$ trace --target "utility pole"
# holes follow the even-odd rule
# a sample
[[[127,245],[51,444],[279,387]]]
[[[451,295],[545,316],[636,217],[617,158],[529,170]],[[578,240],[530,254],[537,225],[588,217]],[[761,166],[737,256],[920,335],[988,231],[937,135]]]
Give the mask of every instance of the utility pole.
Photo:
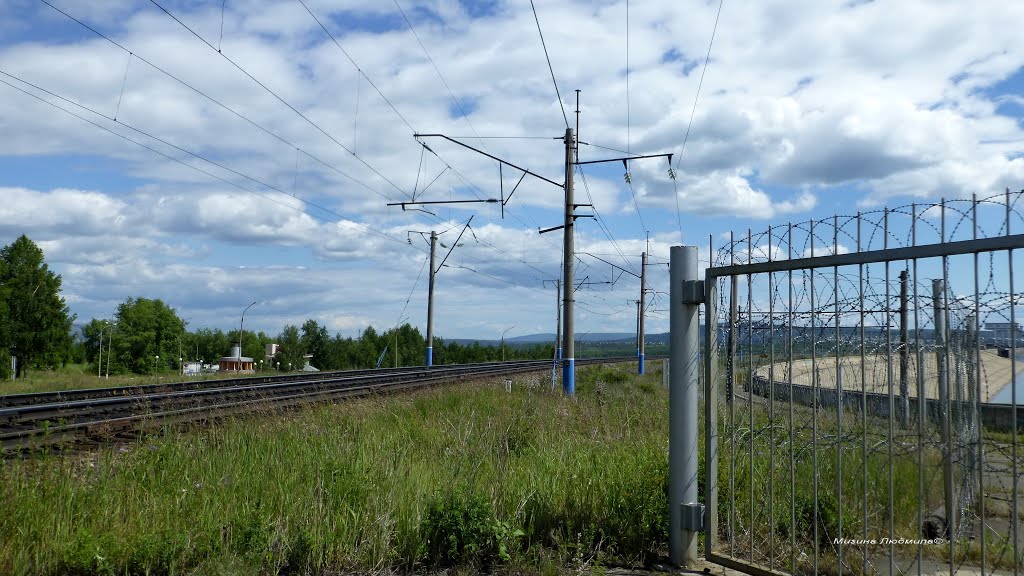
[[[574,343],[574,245],[573,241],[574,213],[575,208],[573,192],[574,162],[573,154],[575,141],[573,129],[567,127],[565,135],[565,207],[563,237],[563,302],[564,316],[563,349],[563,393],[574,396],[575,388]]]
[[[563,373],[563,392],[572,396],[575,390],[574,327],[574,292],[575,288],[573,272],[574,255],[573,236],[575,218],[595,216],[587,214],[575,215],[575,209],[589,204],[576,204],[574,200],[574,173],[577,166],[613,162],[626,164],[630,161],[657,158],[667,158],[669,165],[669,174],[674,180],[675,172],[671,169],[672,153],[630,155],[626,157],[585,161],[580,161],[574,156],[577,151],[575,134],[578,130],[579,106],[579,90],[577,90],[577,131],[567,125],[564,138],[565,150],[565,180],[560,183],[445,135],[437,133],[427,134],[415,133],[414,137],[419,141],[423,138],[432,137],[440,138],[499,162],[499,180],[501,180],[501,166],[507,166],[523,174],[519,181],[527,175],[564,189],[565,200],[563,225],[537,230],[542,234],[563,228],[563,272],[562,277],[563,309],[561,343],[561,354]],[[501,198],[451,201],[425,201],[419,200],[391,203],[402,207],[418,205],[460,203],[500,203],[504,207],[515,191],[515,187],[507,197],[502,190]]]
[[[638,374],[642,376],[645,372],[645,342],[644,323],[645,301],[645,295],[646,289],[645,285],[647,258],[647,253],[643,251],[642,255],[640,293],[638,315]]]
[[[557,312],[556,341],[556,357],[559,361],[562,357],[562,313],[561,302],[559,297],[561,290],[561,279],[559,278],[556,282],[556,306]]]
[[[437,239],[437,235],[435,231],[431,231],[430,236],[430,268],[428,290],[427,332],[426,365],[428,367],[432,366],[433,346],[432,347],[433,333],[433,305],[434,301],[435,269],[435,252]]]

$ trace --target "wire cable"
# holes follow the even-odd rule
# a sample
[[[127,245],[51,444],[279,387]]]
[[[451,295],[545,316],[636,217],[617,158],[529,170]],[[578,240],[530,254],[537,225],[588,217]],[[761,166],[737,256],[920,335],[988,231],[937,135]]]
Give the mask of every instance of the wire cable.
[[[127,141],[187,167],[244,191],[326,222],[343,224],[363,232],[371,232],[383,238],[387,238],[402,244],[406,243],[398,238],[364,224],[353,221],[333,211],[301,198],[296,198],[280,189],[198,154],[182,148],[121,121],[114,121],[111,117],[1,70],[0,74],[96,115],[191,156],[195,158],[299,201],[307,205],[339,218],[337,222],[299,209],[294,206],[278,200],[260,192],[252,190],[206,170],[190,164],[102,125],[31,92],[0,78],[0,82],[29,96]]]
[[[559,103],[565,124],[566,128],[569,129],[569,124],[563,102],[560,93],[546,45],[537,13],[535,5],[533,0],[530,1],[531,6],[542,45],[549,69]]]
[[[703,82],[708,65],[712,48],[724,1],[720,0],[705,60],[700,77],[687,127],[679,156],[676,161],[676,171],[681,162],[691,130],[694,116]],[[677,218],[677,222],[682,243],[683,234],[681,220],[681,212],[679,202],[678,185],[674,176],[673,178]]]
[[[334,165],[307,151],[285,138],[246,116],[168,71],[143,57],[99,31],[93,27],[65,11],[53,5],[47,0],[39,0],[59,13],[142,62],[224,110],[291,148],[297,149],[300,153],[367,190],[393,202],[394,198],[375,189],[350,175]]]
[[[259,80],[232,59],[216,49],[213,45],[155,0],[149,1],[175,21],[212,50],[216,51],[220,56],[304,120],[311,126],[350,154],[378,176],[408,198],[409,194],[400,188],[396,184],[329,133]]]

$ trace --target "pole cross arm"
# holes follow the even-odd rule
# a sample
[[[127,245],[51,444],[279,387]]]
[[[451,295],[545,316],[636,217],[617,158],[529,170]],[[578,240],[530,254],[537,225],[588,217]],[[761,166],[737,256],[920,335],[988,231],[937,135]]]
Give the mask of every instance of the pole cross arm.
[[[517,165],[495,156],[471,146],[460,141],[447,136],[443,134],[436,133],[434,134],[414,134],[414,138],[437,137],[441,138],[490,158],[500,163],[511,167],[544,181],[561,188],[565,187],[564,183],[559,183]]]
[[[587,161],[579,161],[574,163],[577,165],[583,165],[613,162],[623,162],[624,164],[628,161],[632,160],[652,158],[659,158],[664,157],[668,158],[670,163],[673,153],[663,153],[661,154],[641,155],[635,156],[623,157],[599,160]]]
[[[497,203],[501,200],[492,198],[486,199],[473,199],[459,200],[437,201],[408,201],[387,203],[387,206],[401,206],[404,211],[407,205],[419,205],[442,204],[453,204],[476,203]]]

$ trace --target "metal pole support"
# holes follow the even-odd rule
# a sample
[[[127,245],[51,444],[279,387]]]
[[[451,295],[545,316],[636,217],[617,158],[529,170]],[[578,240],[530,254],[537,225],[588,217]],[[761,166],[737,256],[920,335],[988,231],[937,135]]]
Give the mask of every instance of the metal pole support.
[[[669,554],[671,563],[680,566],[696,558],[698,533],[702,528],[702,513],[698,513],[698,455],[697,451],[698,399],[699,304],[704,300],[704,284],[698,281],[698,249],[693,246],[673,246],[671,250],[670,264],[671,300],[670,326],[669,469]]]

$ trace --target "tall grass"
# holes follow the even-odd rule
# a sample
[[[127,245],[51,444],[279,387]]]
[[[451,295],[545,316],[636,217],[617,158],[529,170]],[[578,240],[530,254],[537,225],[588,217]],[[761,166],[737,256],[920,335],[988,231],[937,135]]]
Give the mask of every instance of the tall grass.
[[[0,471],[0,573],[41,574],[323,573],[338,570],[372,571],[455,565],[488,566],[501,562],[531,571],[592,559],[637,562],[665,548],[667,396],[658,384],[659,372],[635,381],[625,367],[580,369],[576,400],[548,392],[545,384],[529,390],[519,382],[509,394],[502,384],[437,389],[409,395],[365,399],[278,416],[248,417],[201,430],[165,432],[130,444],[86,453],[40,454],[33,458],[5,460]]]

